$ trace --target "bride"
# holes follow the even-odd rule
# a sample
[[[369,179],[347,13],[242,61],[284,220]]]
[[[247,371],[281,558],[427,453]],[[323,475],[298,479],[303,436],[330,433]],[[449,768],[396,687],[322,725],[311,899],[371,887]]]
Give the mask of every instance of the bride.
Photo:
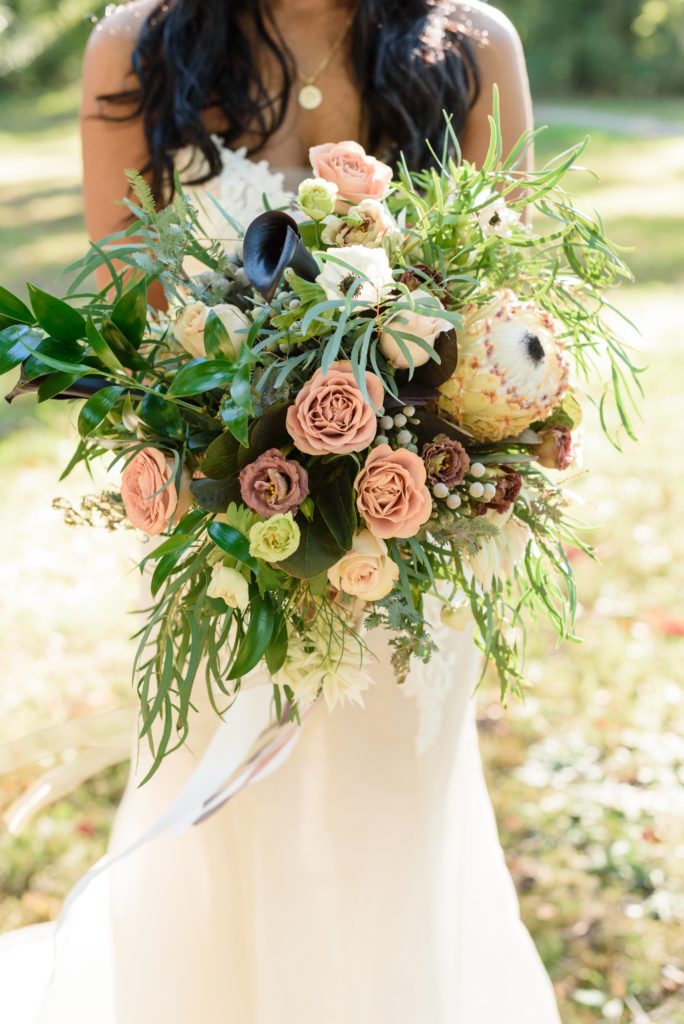
[[[436,629],[440,651],[428,669],[417,667],[403,688],[395,685],[382,636],[368,636],[378,660],[364,710],[315,708],[288,759],[198,826],[152,836],[157,825],[211,762],[225,769],[249,731],[264,725],[268,702],[256,701],[223,725],[199,694],[188,746],[168,758],[148,785],[137,788],[147,769],[145,751],[134,748],[132,775],[111,836],[111,864],[68,905],[58,925],[39,925],[0,940],[0,988],[6,1024],[390,1024],[559,1024],[551,986],[518,913],[484,783],[475,734],[472,696],[481,664],[468,627],[460,633]],[[120,228],[125,168],[144,168],[161,200],[168,197],[174,166],[200,202],[211,190],[243,224],[259,211],[264,191],[277,206],[306,175],[309,146],[353,138],[388,161],[403,151],[412,166],[428,162],[425,137],[440,145],[443,108],[453,115],[466,159],[479,162],[487,149],[493,85],[501,89],[504,142],[510,148],[532,119],[520,40],[508,22],[487,4],[428,0],[136,0],[115,9],[94,31],[85,59],[83,112],[84,192],[89,237],[99,238]]]

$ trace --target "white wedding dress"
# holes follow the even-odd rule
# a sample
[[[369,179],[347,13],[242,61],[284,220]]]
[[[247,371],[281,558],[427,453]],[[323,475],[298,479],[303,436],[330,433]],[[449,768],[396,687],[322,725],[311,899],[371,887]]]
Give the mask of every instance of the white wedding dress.
[[[504,861],[480,765],[472,698],[481,663],[470,631],[458,634],[439,626],[436,635],[440,650],[428,667],[418,665],[403,688],[395,684],[383,635],[371,633],[368,640],[378,656],[364,708],[315,706],[288,758],[266,777],[249,786],[202,824],[184,827],[179,809],[174,826],[131,852],[130,847],[173,809],[209,793],[202,776],[240,758],[240,744],[264,726],[270,709],[267,685],[246,691],[222,724],[199,692],[188,747],[169,757],[149,784],[137,787],[146,770],[146,751],[140,751],[110,839],[113,862],[69,902],[58,924],[37,925],[0,938],[0,1020],[9,1024],[475,1024],[560,1024],[552,988],[518,912],[516,895]],[[246,222],[261,209],[261,193],[267,191],[274,206],[283,202],[285,181],[239,153],[226,153],[226,171],[210,188],[235,217]]]

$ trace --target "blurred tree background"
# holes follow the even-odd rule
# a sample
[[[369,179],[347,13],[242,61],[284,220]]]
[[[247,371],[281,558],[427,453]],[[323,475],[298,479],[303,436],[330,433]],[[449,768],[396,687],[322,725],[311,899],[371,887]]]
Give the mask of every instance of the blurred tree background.
[[[497,4],[517,25],[528,53],[533,88],[545,94],[668,95],[684,90],[684,0],[548,0],[502,0]],[[90,0],[6,0],[0,7],[0,89],[18,89],[29,92],[49,82],[54,87],[76,78],[89,25],[110,6]]]
[[[591,133],[591,143],[583,162],[597,177],[578,169],[569,186],[581,201],[599,210],[636,273],[636,285],[622,288],[612,299],[641,329],[647,393],[639,447],[628,443],[621,459],[602,437],[593,416],[586,417],[585,460],[592,473],[576,478],[600,563],[571,551],[579,580],[579,644],[556,649],[547,631],[534,629],[530,639],[527,699],[502,710],[493,679],[480,692],[479,715],[483,755],[504,849],[520,895],[522,912],[554,981],[564,1024],[684,1024],[684,688],[684,449],[680,437],[684,367],[681,326],[684,279],[684,0],[498,0],[523,36],[540,120],[550,125],[536,146],[539,164]],[[100,488],[83,474],[57,484],[73,446],[75,405],[24,400],[0,408],[0,615],[4,638],[0,684],[0,811],[5,810],[52,761],[2,774],[7,740],[130,699],[131,610],[138,602],[137,580],[130,570],[139,548],[133,533],[68,528],[50,503],[55,493],[73,501]],[[59,290],[58,269],[84,252],[77,109],[81,53],[93,20],[106,9],[94,0],[0,0],[0,281],[21,295],[26,281]],[[127,773],[124,765],[95,777],[32,821],[17,837],[0,828],[0,932],[57,916],[64,894],[103,851]],[[12,387],[13,374],[0,379],[0,396]]]

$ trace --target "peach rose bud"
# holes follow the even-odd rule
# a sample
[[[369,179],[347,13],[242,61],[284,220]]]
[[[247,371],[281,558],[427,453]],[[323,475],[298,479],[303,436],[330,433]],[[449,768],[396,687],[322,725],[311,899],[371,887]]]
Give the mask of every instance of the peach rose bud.
[[[377,419],[375,410],[382,405],[384,387],[379,377],[370,371],[365,373],[366,387],[373,406],[367,402],[354,376],[350,361],[344,360],[333,363],[325,376],[320,367],[298,394],[294,404],[287,411],[286,428],[298,450],[308,455],[345,454],[362,451],[370,446],[377,432]]]
[[[336,143],[328,143],[312,147],[309,152],[310,161],[315,174],[337,186],[341,198],[353,203],[358,203],[365,199],[383,199],[387,194],[393,174],[391,167],[367,154],[362,146],[352,140]]]
[[[450,323],[436,316],[430,316],[408,309],[404,309],[390,316],[385,323],[380,335],[380,348],[390,364],[399,369],[410,369],[410,364],[395,335],[399,335],[403,345],[411,357],[414,367],[420,367],[431,359],[430,352],[412,340],[410,336],[420,339],[432,348],[440,334],[451,329]]]
[[[193,498],[189,488],[190,476],[186,468],[182,470],[179,493],[173,479],[175,461],[156,448],[146,447],[138,452],[127,464],[122,475],[121,494],[128,519],[134,527],[152,536],[158,535],[179,521],[192,505]]]
[[[422,459],[416,454],[404,449],[392,450],[388,444],[381,444],[370,452],[363,469],[356,477],[357,507],[371,533],[378,538],[406,538],[414,536],[430,516],[432,509],[432,499],[426,485],[426,470]]]
[[[387,546],[383,540],[374,536],[367,530],[360,530],[354,537],[351,551],[345,555],[333,566],[328,570],[328,578],[333,587],[337,590],[365,601],[374,601],[382,599],[390,593],[399,577],[399,566],[388,556]]]

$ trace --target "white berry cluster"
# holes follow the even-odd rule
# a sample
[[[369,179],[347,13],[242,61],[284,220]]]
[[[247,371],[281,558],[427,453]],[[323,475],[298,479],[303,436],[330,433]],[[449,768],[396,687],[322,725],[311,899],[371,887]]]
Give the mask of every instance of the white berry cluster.
[[[417,454],[418,453],[417,436],[410,428],[419,422],[415,417],[416,409],[412,406],[404,406],[399,413],[387,414],[384,409],[380,409],[378,422],[379,432],[376,436],[374,443],[376,445],[388,444],[395,448],[400,447]]]

